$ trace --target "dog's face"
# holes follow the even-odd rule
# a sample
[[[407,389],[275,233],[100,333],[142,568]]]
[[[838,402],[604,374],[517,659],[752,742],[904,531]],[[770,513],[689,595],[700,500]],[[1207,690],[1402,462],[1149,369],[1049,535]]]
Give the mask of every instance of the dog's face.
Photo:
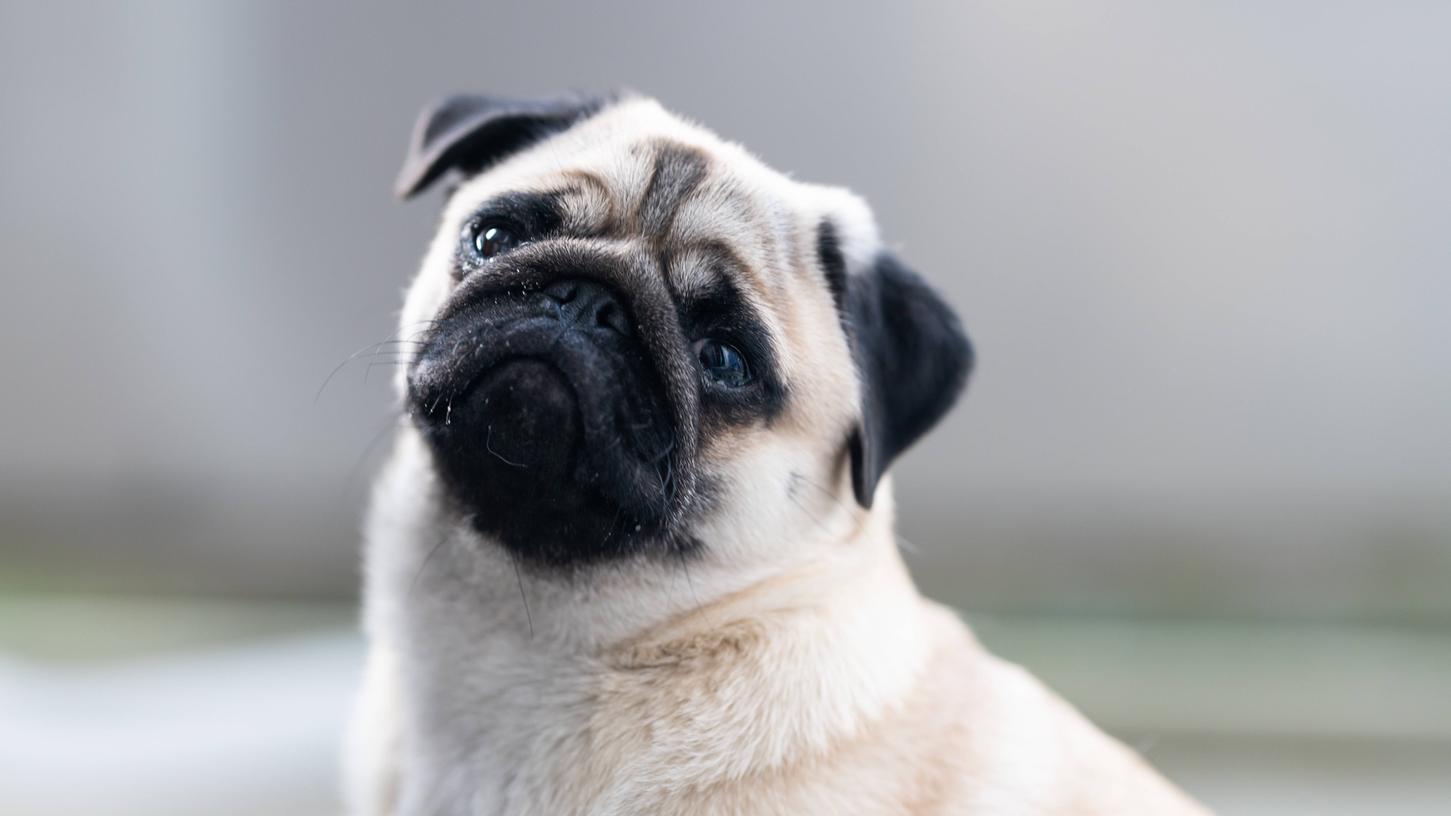
[[[869,508],[888,464],[946,413],[966,379],[972,353],[952,311],[923,282],[880,248],[867,207],[845,191],[799,183],[767,168],[746,152],[670,115],[650,100],[523,103],[459,96],[426,110],[417,125],[398,193],[409,197],[449,172],[463,176],[404,308],[403,331],[419,348],[403,378],[404,396],[456,519],[537,568],[569,568],[627,557],[691,554],[723,538],[779,539],[803,524],[820,523],[812,508],[854,502]]]

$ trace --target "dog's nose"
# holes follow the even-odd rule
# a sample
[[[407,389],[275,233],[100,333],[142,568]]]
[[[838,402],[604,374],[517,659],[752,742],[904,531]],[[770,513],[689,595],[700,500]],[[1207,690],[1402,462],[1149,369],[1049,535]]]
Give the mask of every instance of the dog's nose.
[[[582,279],[564,279],[551,284],[543,290],[543,294],[557,305],[561,321],[569,325],[575,325],[585,330],[599,329],[614,332],[626,337],[632,336],[633,332],[629,314],[614,291],[601,283]]]

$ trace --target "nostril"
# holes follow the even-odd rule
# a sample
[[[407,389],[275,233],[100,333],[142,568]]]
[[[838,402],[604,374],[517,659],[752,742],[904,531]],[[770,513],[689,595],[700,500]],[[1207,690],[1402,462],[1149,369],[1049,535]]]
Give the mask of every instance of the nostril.
[[[595,322],[598,327],[613,330],[625,336],[631,335],[631,328],[628,317],[618,303],[611,299],[604,299],[596,307]]]
[[[629,312],[614,290],[602,283],[585,279],[569,279],[555,282],[539,291],[554,304],[553,310],[560,321],[586,331],[607,331],[626,337],[634,336]]]
[[[578,282],[571,280],[563,280],[552,284],[543,290],[545,295],[559,304],[567,304],[574,300],[578,292]]]

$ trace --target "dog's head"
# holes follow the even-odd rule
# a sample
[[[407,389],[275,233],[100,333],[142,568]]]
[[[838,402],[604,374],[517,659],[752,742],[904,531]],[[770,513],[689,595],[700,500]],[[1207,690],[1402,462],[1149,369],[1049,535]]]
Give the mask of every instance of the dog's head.
[[[569,567],[627,556],[690,553],[722,534],[766,539],[821,520],[811,509],[855,503],[869,509],[888,465],[946,413],[966,380],[973,354],[954,314],[933,290],[880,245],[870,213],[860,200],[843,190],[800,183],[769,169],[748,153],[640,98],[533,102],[460,95],[426,109],[416,126],[396,191],[408,198],[449,174],[461,177],[405,306],[403,328],[419,348],[403,379],[406,400],[456,517],[530,565]]]

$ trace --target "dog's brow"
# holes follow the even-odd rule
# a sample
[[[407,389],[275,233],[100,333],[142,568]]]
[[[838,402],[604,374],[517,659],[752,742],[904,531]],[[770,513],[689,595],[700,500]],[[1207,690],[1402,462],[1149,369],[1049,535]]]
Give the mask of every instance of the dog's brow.
[[[718,240],[710,239],[680,246],[665,256],[667,273],[670,277],[670,282],[679,297],[690,299],[718,288],[723,279],[729,278],[732,271],[738,270],[742,265],[727,244]]]
[[[700,184],[705,177],[708,163],[701,151],[683,145],[663,143],[657,149],[653,171],[638,211],[639,226],[647,235],[662,236],[666,233],[679,207]]]
[[[475,207],[472,218],[504,217],[514,221],[532,233],[546,233],[558,228],[562,219],[561,204],[562,193],[558,191],[545,192],[523,191],[513,191],[490,198]]]
[[[569,227],[589,234],[595,234],[610,227],[615,220],[615,201],[610,191],[610,186],[597,172],[576,168],[565,173],[568,184],[560,200],[560,206],[566,216],[565,220]]]

